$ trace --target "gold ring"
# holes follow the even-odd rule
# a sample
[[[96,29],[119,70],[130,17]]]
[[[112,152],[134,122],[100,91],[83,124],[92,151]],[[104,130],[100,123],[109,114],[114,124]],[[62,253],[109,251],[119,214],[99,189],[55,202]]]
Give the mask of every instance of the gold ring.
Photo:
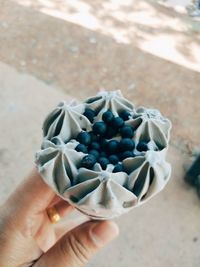
[[[60,221],[61,218],[56,208],[55,207],[51,207],[47,209],[47,213],[49,218],[52,223],[56,223]]]

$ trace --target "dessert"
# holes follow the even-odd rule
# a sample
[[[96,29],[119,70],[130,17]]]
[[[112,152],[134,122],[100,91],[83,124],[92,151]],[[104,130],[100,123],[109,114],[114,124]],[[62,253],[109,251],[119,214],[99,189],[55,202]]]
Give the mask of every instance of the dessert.
[[[169,120],[163,117],[159,111],[154,109],[149,109],[142,107],[136,108],[126,99],[122,95],[120,91],[113,91],[111,92],[100,92],[94,97],[88,99],[83,103],[74,103],[69,104],[62,102],[48,115],[43,124],[43,140],[41,148],[36,154],[36,164],[39,172],[46,183],[61,197],[82,212],[92,218],[103,219],[110,219],[118,216],[144,203],[164,188],[170,177],[171,171],[170,164],[166,162],[165,158],[168,147],[171,124]]]

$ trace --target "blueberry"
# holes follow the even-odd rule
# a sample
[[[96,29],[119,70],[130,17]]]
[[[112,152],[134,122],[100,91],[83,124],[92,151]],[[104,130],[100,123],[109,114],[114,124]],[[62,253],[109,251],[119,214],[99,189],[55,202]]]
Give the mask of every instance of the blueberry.
[[[120,117],[117,117],[113,118],[113,119],[111,123],[111,126],[115,128],[116,129],[123,127],[124,123],[124,120]]]
[[[104,171],[109,163],[109,160],[105,157],[100,157],[98,160],[98,161],[101,166]]]
[[[100,150],[100,144],[97,142],[92,142],[89,147],[90,147],[90,149]]]
[[[124,171],[123,165],[119,163],[117,164],[116,164],[113,170],[113,173],[120,172]]]
[[[119,115],[124,121],[129,120],[129,119],[131,116],[131,115],[128,111],[124,110],[120,112]]]
[[[114,128],[110,126],[108,126],[107,129],[105,136],[107,139],[110,139],[116,136],[118,132],[117,129]]]
[[[147,151],[148,150],[148,146],[147,143],[146,143],[142,141],[138,143],[136,148],[137,148],[138,151],[142,152],[143,151]]]
[[[128,138],[124,138],[120,140],[119,146],[121,151],[128,151],[126,150],[130,151],[134,149],[135,145],[134,141],[132,139]]]
[[[98,158],[100,154],[97,150],[93,149],[91,150],[89,150],[89,155],[93,155],[96,159]]]
[[[100,151],[100,157],[107,157],[107,156],[106,152],[102,151],[101,153]]]
[[[110,163],[115,164],[117,164],[119,161],[119,157],[116,155],[110,155],[108,159],[109,159]]]
[[[81,144],[88,145],[89,145],[91,141],[91,137],[89,133],[87,132],[80,132],[77,136],[77,142],[78,140]]]
[[[83,144],[78,144],[75,149],[75,150],[79,152],[88,153],[87,147]]]
[[[92,155],[88,155],[84,157],[83,158],[81,162],[81,166],[86,168],[91,169],[94,165],[96,162],[96,158]]]
[[[96,114],[97,113],[93,110],[89,108],[86,108],[84,113],[82,114],[87,117],[90,122],[92,123]]]
[[[109,110],[107,110],[107,111],[103,113],[102,118],[105,123],[110,123],[114,117],[113,113]]]
[[[135,156],[133,152],[131,151],[124,151],[121,155],[121,159],[123,160],[130,157],[134,157]]]
[[[89,132],[89,133],[91,137],[91,142],[97,142],[99,139],[99,137],[92,131]]]
[[[101,137],[99,144],[100,142],[100,146],[101,150],[106,150],[108,141],[106,139],[102,138]]]
[[[124,138],[132,138],[134,134],[133,128],[131,126],[127,125],[123,126],[120,130],[121,136]]]
[[[119,141],[116,140],[112,140],[108,142],[107,147],[107,152],[110,154],[114,154],[118,152],[119,146]]]
[[[106,133],[106,125],[103,121],[101,122],[102,121],[94,123],[93,127],[93,131],[94,133],[99,135],[102,136]]]

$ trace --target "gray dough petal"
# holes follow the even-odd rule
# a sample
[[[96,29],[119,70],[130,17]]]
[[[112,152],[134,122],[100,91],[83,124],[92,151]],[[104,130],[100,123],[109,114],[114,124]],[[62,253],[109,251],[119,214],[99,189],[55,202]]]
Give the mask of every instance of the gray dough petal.
[[[148,109],[141,107],[137,109],[136,108],[136,113],[134,114],[132,119],[130,119],[127,123],[131,125],[136,129],[134,139],[136,143],[140,141],[149,141],[147,142],[153,141],[158,147],[160,149],[166,148],[168,145],[169,139],[169,135],[171,128],[171,123],[168,119],[163,117],[159,111],[155,109]]]
[[[43,134],[45,138],[50,140],[51,138],[55,137],[59,137],[65,142],[69,141],[71,139],[75,138],[79,132],[81,132],[83,128],[87,130],[87,131],[91,130],[91,125],[88,119],[83,115],[85,108],[85,104],[74,105],[73,102],[71,105],[67,105],[63,100],[47,117],[44,122],[43,127]]]
[[[83,212],[94,218],[98,217],[102,219],[108,218],[110,219],[120,215],[126,212],[135,205],[137,204],[137,197],[131,192],[124,187],[127,182],[128,177],[126,173],[110,173],[106,171],[102,172],[96,172],[81,168],[78,177],[79,183],[76,185],[67,189],[63,195],[67,198],[72,205],[74,205]]]
[[[171,173],[171,169],[170,164],[165,161],[165,151],[147,151],[145,155],[143,156],[133,158],[129,158],[124,161],[125,170],[129,173],[129,179],[126,187],[138,197],[138,204],[141,204],[162,190],[167,183],[169,179]]]
[[[74,140],[73,140],[66,144],[62,142],[58,137],[54,138],[54,142],[57,141],[57,144],[54,143],[48,140],[45,140],[42,145],[43,149],[38,151],[36,154],[36,162],[39,172],[43,178],[46,183],[49,184],[60,196],[64,192],[66,188],[68,188],[73,185],[73,181],[78,174],[78,168],[80,164],[81,160],[85,154],[78,152],[74,149],[78,143]]]
[[[97,110],[99,112],[96,118],[96,121],[101,120],[102,116],[103,113],[108,110],[108,109],[112,111],[115,116],[118,116],[120,111],[125,110],[130,111],[128,112],[133,113],[134,109],[134,108],[133,104],[123,97],[120,91],[118,89],[117,91],[105,92],[106,91],[98,93],[96,97],[91,98],[87,99],[85,103],[86,103],[87,107]]]

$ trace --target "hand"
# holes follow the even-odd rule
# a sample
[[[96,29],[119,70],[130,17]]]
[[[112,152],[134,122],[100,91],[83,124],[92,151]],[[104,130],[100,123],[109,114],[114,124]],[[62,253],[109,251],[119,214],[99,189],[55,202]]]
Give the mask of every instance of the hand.
[[[38,173],[34,170],[31,175],[27,178],[9,198],[6,202],[0,209],[0,266],[5,267],[23,267],[27,266],[42,267],[79,267],[84,265],[96,251],[113,239],[118,233],[118,229],[115,223],[107,221],[102,222],[94,221],[88,222],[81,225],[67,233],[65,228],[59,230],[51,222],[46,212],[47,207],[54,205],[61,216],[68,214],[74,209],[66,202],[57,197],[53,191],[44,183]]]

